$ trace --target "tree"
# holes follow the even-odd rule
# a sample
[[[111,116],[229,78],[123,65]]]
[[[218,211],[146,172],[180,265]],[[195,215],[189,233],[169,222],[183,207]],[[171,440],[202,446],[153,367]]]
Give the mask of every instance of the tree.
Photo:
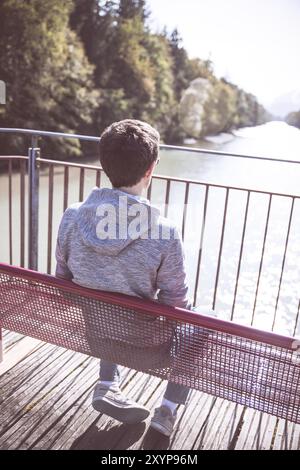
[[[146,7],[146,1],[144,0],[119,0],[119,2],[118,15],[120,19],[124,19],[126,20],[134,18],[138,16],[144,24],[147,18],[148,18],[150,13],[149,12]]]
[[[296,127],[300,129],[300,111],[296,112],[292,112],[290,113],[286,116],[285,121],[290,125]]]
[[[116,36],[117,30],[116,25],[119,5],[117,1],[113,0],[106,1],[96,0],[74,0],[74,7],[71,14],[70,19],[71,28],[76,31],[83,43],[88,60],[94,65],[94,77],[96,87],[103,88],[109,87],[114,61],[117,54],[117,45]]]
[[[0,61],[0,73],[7,85],[7,104],[0,118],[0,126],[11,127],[36,128],[48,130],[80,132],[91,122],[93,111],[97,103],[98,93],[93,90],[92,69],[85,56],[82,46],[74,32],[69,29],[68,23],[72,2],[68,0],[50,0],[44,3],[37,0],[29,0],[22,2],[15,0],[3,0],[0,5],[0,16],[1,20],[0,37],[1,56]],[[47,152],[56,155],[76,155],[80,153],[79,142],[66,139],[60,142],[53,139],[44,147]],[[2,150],[13,151],[24,151],[22,140],[9,137],[4,138],[2,142]]]
[[[186,74],[186,71],[189,59],[186,51],[182,45],[182,39],[177,28],[171,33],[169,40],[170,47],[173,63],[174,85],[175,95],[178,101],[181,99],[182,91],[187,88],[189,84],[189,80]]]
[[[85,11],[83,11],[83,0],[76,0],[74,9],[71,18],[71,25],[79,34],[84,44],[87,55],[95,67],[95,84],[100,89],[102,98],[99,103],[96,120],[96,126],[101,130],[113,120],[121,119],[128,116],[139,119],[150,119],[155,125],[156,119],[163,121],[160,110],[165,109],[165,104],[173,95],[172,84],[167,89],[166,82],[173,82],[170,56],[168,45],[164,39],[151,35],[146,25],[147,12],[145,2],[141,0],[122,0],[118,2],[99,2],[91,0],[87,3]]]
[[[177,28],[176,27],[168,38],[169,42],[173,61],[174,85],[177,100],[181,100],[182,93],[189,85],[190,82],[196,78],[206,78],[210,80],[214,80],[212,62],[209,60],[204,61],[198,58],[192,59],[189,58],[187,53],[182,44],[183,41]]]
[[[213,86],[214,92],[215,112],[221,120],[222,127],[228,129],[233,125],[242,125],[259,122],[263,112],[253,97],[234,88],[232,84],[217,79],[214,75],[211,60],[189,59],[177,28],[169,36],[165,29],[161,34],[152,34],[148,27],[149,11],[145,0],[49,0],[45,2],[38,0],[1,0],[0,5],[0,77],[7,85],[7,105],[0,108],[0,125],[4,127],[22,127],[71,132],[98,134],[111,122],[129,117],[146,120],[158,127],[163,138],[170,143],[181,142],[185,136],[180,121],[178,109],[182,95],[192,80],[199,77],[207,79]],[[75,140],[48,140],[44,151],[57,157],[81,154],[82,146]],[[2,152],[25,151],[22,139],[0,136]],[[211,111],[207,118],[207,129],[213,116]]]
[[[145,47],[148,53],[150,62],[151,77],[153,84],[153,90],[149,100],[145,105],[144,114],[141,116],[146,120],[148,120],[158,127],[162,136],[165,137],[168,129],[172,124],[172,119],[177,111],[176,102],[174,91],[174,79],[172,65],[172,58],[168,42],[163,35],[152,35],[147,36],[145,43]]]

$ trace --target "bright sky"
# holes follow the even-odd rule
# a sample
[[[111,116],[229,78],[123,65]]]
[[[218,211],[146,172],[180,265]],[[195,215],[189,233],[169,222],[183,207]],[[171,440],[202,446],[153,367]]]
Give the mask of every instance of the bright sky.
[[[268,105],[278,96],[294,90],[300,90],[300,0],[148,0],[148,5],[152,13],[152,27],[154,31],[166,25],[168,32],[177,27],[183,39],[183,44],[191,57],[199,57],[203,59],[211,58],[214,64],[214,69],[217,76],[223,76],[248,91],[256,95],[263,104]]]

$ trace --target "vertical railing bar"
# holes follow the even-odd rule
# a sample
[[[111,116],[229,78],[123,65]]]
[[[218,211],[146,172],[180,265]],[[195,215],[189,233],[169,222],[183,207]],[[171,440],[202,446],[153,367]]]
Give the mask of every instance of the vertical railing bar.
[[[68,206],[68,199],[69,181],[69,167],[67,166],[65,166],[64,171],[64,196],[63,209],[64,213]]]
[[[167,181],[166,195],[165,200],[165,205],[164,216],[166,217],[168,216],[169,204],[170,188],[170,184],[171,182],[169,178]]]
[[[289,239],[291,226],[293,215],[295,198],[293,196],[291,207],[289,220],[287,233],[283,258],[279,283],[278,292],[276,300],[274,315],[273,317],[272,330],[273,331],[275,324],[276,319],[279,300],[281,289],[283,274],[285,266],[286,256]]]
[[[294,330],[293,335],[294,337],[296,334],[298,323],[299,316],[300,310],[300,300],[299,298],[298,307],[297,313],[296,317]]]
[[[28,174],[29,199],[28,204],[28,267],[34,270],[38,270],[38,234],[39,222],[38,218],[39,206],[39,164],[37,160],[40,154],[40,150],[37,146],[38,139],[36,135],[33,135],[31,143],[32,147],[29,148],[28,157],[29,157]]]
[[[100,188],[101,184],[101,170],[97,170],[96,173],[96,186]]]
[[[147,191],[147,198],[150,202],[151,201],[152,185],[152,181],[151,181]]]
[[[249,206],[250,198],[250,192],[248,189],[247,194],[247,200],[246,204],[244,220],[243,227],[241,243],[239,256],[237,273],[235,287],[234,296],[230,320],[232,321],[233,319],[234,312],[236,300],[238,285],[240,273],[241,264],[243,252],[244,242],[246,230],[248,215]]]
[[[84,168],[80,168],[80,179],[79,196],[79,201],[81,202],[83,201],[84,187],[84,178],[85,170]]]
[[[265,228],[264,235],[263,244],[261,257],[260,262],[259,272],[258,276],[254,303],[251,321],[251,326],[253,325],[256,307],[258,293],[263,262],[264,257],[265,247],[268,230],[269,221],[271,208],[272,200],[272,196],[270,193],[269,198],[268,210],[267,215]]]
[[[187,215],[187,209],[189,194],[190,183],[186,183],[185,193],[184,204],[183,216],[182,225],[182,239],[184,242],[185,232],[185,227]]]
[[[198,283],[199,285],[200,270],[202,258],[203,246],[204,236],[206,223],[207,209],[208,201],[209,189],[209,185],[207,184],[204,186],[206,187],[205,191],[204,206],[203,212],[201,229],[200,242],[198,258],[195,285],[194,293],[193,306],[196,306],[197,297]]]
[[[220,268],[222,255],[224,238],[225,229],[227,212],[228,205],[229,189],[228,187],[226,190],[226,195],[224,209],[222,224],[222,230],[220,244],[218,259],[217,269],[215,282],[214,293],[212,308],[213,309],[215,308],[217,292],[219,279]]]
[[[8,167],[9,165],[9,183],[8,187],[9,199],[9,263],[12,264],[13,252],[12,233],[12,162],[9,158]]]
[[[50,165],[49,170],[49,177],[48,182],[49,180],[48,202],[48,237],[47,264],[47,273],[50,274],[51,272],[51,266],[52,244],[52,232],[53,210],[53,165]]]
[[[20,162],[20,263],[21,267],[25,267],[25,163],[22,159]]]

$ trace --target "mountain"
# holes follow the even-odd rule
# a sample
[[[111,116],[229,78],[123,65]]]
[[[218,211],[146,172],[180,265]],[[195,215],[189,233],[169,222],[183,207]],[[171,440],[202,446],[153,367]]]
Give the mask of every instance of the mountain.
[[[300,90],[294,90],[280,96],[274,100],[271,104],[266,107],[273,115],[283,118],[289,113],[296,110],[300,109]]]

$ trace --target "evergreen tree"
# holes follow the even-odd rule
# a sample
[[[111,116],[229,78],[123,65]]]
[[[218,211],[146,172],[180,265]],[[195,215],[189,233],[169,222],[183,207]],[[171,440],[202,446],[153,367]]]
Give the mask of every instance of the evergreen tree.
[[[171,33],[169,41],[173,62],[174,85],[175,93],[177,100],[180,100],[181,96],[183,90],[187,88],[189,83],[188,79],[186,75],[186,71],[188,62],[188,56],[186,50],[182,46],[182,39],[177,28]]]
[[[174,125],[173,118],[177,111],[176,97],[174,91],[174,86],[173,63],[168,41],[163,35],[149,35],[145,44],[150,60],[153,84],[154,88],[149,100],[145,107],[143,118],[150,121],[158,127],[163,138],[166,138],[169,127]]]
[[[131,19],[137,16],[141,19],[144,24],[146,20],[149,16],[149,12],[146,6],[146,1],[144,0],[119,0],[119,4],[118,13],[119,17],[122,21],[122,19],[128,20],[126,19]]]
[[[117,2],[99,2],[91,0],[87,3],[82,0],[76,0],[71,20],[72,27],[78,32],[84,44],[87,55],[95,67],[95,84],[101,91],[101,98],[95,123],[100,131],[112,121],[129,117],[140,119],[149,119],[154,125],[162,108],[166,111],[165,103],[173,98],[172,84],[167,92],[165,84],[173,81],[171,67],[170,53],[166,41],[150,34],[146,22],[148,14],[145,0],[121,0]],[[83,3],[87,8],[83,10]]]
[[[182,45],[182,39],[177,28],[175,28],[169,37],[169,41],[173,62],[174,83],[176,98],[180,100],[183,91],[188,87],[190,82],[196,78],[200,77],[212,80],[214,79],[212,66],[212,62],[209,60],[204,61],[198,58],[194,59],[190,59],[186,51]]]
[[[90,63],[94,65],[94,75],[96,87],[105,88],[109,86],[115,57],[117,53],[116,44],[116,23],[118,16],[118,10],[119,6],[117,1],[113,0],[106,1],[96,0],[74,0],[74,6],[70,18],[70,26],[76,31],[83,43],[85,51]]]

